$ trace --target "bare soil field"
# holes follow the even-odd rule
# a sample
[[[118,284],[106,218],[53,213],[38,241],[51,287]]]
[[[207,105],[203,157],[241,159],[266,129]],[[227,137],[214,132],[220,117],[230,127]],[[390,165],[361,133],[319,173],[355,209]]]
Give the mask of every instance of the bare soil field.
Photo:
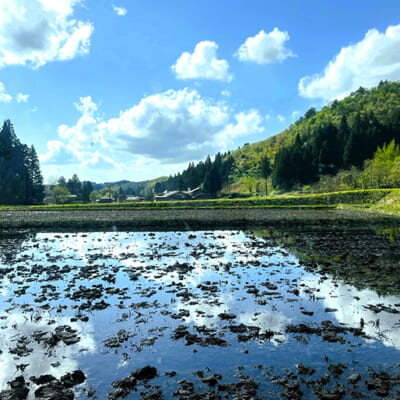
[[[236,228],[242,229],[270,225],[301,225],[316,224],[325,225],[329,224],[351,226],[369,225],[374,224],[400,225],[400,217],[387,216],[347,209],[317,209],[263,208],[222,208],[218,209],[158,209],[122,210],[118,209],[100,210],[11,210],[0,210],[0,229],[58,229],[105,229],[120,230],[124,229],[135,230],[151,229],[155,230],[176,229],[191,230],[195,229]]]

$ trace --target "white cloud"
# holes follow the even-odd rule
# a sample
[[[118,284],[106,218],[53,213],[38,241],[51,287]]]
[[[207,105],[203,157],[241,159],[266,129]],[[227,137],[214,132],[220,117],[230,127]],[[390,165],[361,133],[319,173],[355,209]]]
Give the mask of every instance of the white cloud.
[[[81,114],[76,125],[69,127],[66,125],[59,126],[58,131],[59,136],[67,141],[71,147],[77,150],[87,150],[94,147],[99,142],[99,138],[97,134],[97,126],[98,120],[96,115],[97,107],[90,96],[80,98],[80,103],[75,103],[74,106]]]
[[[228,90],[222,90],[221,93],[222,96],[229,98],[231,97],[231,92]]]
[[[100,123],[98,127],[102,141],[105,145],[132,153],[171,162],[184,161],[201,157],[213,148],[215,136],[221,131],[229,121],[230,115],[226,105],[202,98],[195,90],[182,89],[178,91],[172,90],[143,98],[140,103],[125,111],[121,112],[119,117]]]
[[[201,97],[196,90],[183,89],[178,91],[170,90],[143,98],[139,103],[126,110],[120,112],[119,116],[104,121],[98,114],[98,107],[90,96],[80,98],[80,102],[74,105],[81,114],[73,126],[61,125],[58,129],[60,140],[48,142],[48,152],[40,158],[47,164],[60,160],[60,164],[68,162],[79,162],[81,168],[114,169],[124,167],[125,174],[131,166],[136,174],[136,168],[144,169],[143,164],[157,166],[153,174],[158,170],[161,176],[163,166],[168,165],[168,170],[180,171],[186,162],[203,159],[208,154],[212,155],[222,150],[239,138],[252,134],[259,134],[263,132],[263,119],[256,110],[236,112],[224,103]]]
[[[6,90],[3,83],[1,81],[0,84],[0,102],[11,102],[12,100],[12,96],[6,92]]]
[[[67,60],[88,53],[90,44],[90,37],[93,31],[92,24],[73,19],[74,6],[84,0],[0,0],[0,68],[9,65],[30,65],[34,67],[39,67],[51,61],[60,60]]]
[[[80,162],[78,155],[71,149],[62,143],[61,141],[56,140],[54,141],[47,141],[47,153],[39,156],[41,164],[65,165],[70,164],[75,164]]]
[[[329,63],[322,74],[318,74],[304,77],[299,81],[299,92],[301,96],[308,98],[321,98],[325,100],[341,99],[351,92],[362,86],[367,88],[375,86],[382,80],[391,80],[395,81],[400,79],[400,25],[390,26],[382,33],[375,29],[369,30],[365,36],[360,42],[342,48],[338,54]]]
[[[20,93],[18,93],[16,97],[16,101],[19,103],[23,102],[23,103],[27,102],[30,96],[31,95]]]
[[[245,61],[254,62],[258,64],[266,64],[276,62],[281,62],[289,57],[295,57],[295,54],[289,49],[285,47],[285,42],[289,40],[289,35],[287,31],[281,31],[275,27],[272,32],[267,33],[263,30],[253,37],[248,37],[235,54],[236,57],[241,61]]]
[[[233,78],[233,75],[228,73],[229,66],[228,62],[222,59],[218,59],[216,54],[218,46],[215,42],[209,41],[202,41],[197,44],[193,53],[183,52],[171,69],[175,72],[178,79],[198,79],[217,80],[230,82]]]
[[[95,154],[87,160],[83,162],[80,166],[82,168],[87,167],[97,169],[108,169],[106,170],[117,168],[120,166],[116,163],[110,158],[102,155],[98,152],[95,152]]]
[[[236,138],[247,136],[251,134],[260,134],[264,132],[264,127],[260,124],[262,124],[262,118],[257,110],[254,109],[247,112],[240,112],[234,116],[235,122],[228,124],[222,132],[218,134],[216,138],[221,148],[226,149],[228,145],[232,144]]]
[[[118,16],[125,16],[127,13],[127,9],[122,7],[118,7],[114,5],[113,4],[113,9]]]

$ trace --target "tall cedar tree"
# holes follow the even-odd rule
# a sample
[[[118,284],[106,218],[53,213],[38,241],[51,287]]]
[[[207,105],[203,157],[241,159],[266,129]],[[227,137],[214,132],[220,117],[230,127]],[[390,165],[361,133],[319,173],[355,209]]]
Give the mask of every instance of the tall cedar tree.
[[[15,133],[14,128],[10,120],[6,120],[3,125],[0,131],[0,204],[38,204],[42,203],[44,196],[43,178],[41,174],[39,162],[36,152],[33,146],[30,148],[20,142]]]

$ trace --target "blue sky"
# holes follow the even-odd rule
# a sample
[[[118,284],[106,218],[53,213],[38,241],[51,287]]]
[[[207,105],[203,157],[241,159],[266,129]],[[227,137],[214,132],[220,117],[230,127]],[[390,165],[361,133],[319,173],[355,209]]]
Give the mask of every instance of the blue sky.
[[[283,0],[279,1],[255,0],[154,0],[150,2],[127,0],[0,0],[0,119],[11,118],[21,142],[35,145],[40,157],[43,174],[48,181],[62,175],[68,178],[75,172],[82,180],[107,181],[125,179],[138,181],[178,172],[191,161],[203,160],[206,155],[237,148],[247,142],[262,140],[286,128],[312,106],[319,108],[333,99],[343,97],[360,86],[373,87],[383,79],[400,80],[400,4],[398,0],[373,1]]]

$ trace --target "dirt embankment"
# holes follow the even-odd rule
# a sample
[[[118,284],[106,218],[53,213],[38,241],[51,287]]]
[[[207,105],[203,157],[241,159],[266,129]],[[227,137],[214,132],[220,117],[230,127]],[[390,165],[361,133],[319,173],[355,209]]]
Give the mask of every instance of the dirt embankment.
[[[238,228],[242,229],[272,225],[296,224],[301,225],[317,224],[324,225],[370,225],[375,223],[393,225],[400,225],[400,217],[390,217],[357,211],[324,209],[317,210],[280,209],[256,208],[252,209],[224,208],[226,209],[196,209],[184,210],[180,209],[144,210],[65,210],[61,211],[45,210],[41,211],[23,210],[16,210],[0,211],[0,229],[99,229],[137,230],[148,229],[158,230],[171,229],[182,229],[186,230],[224,228]]]

